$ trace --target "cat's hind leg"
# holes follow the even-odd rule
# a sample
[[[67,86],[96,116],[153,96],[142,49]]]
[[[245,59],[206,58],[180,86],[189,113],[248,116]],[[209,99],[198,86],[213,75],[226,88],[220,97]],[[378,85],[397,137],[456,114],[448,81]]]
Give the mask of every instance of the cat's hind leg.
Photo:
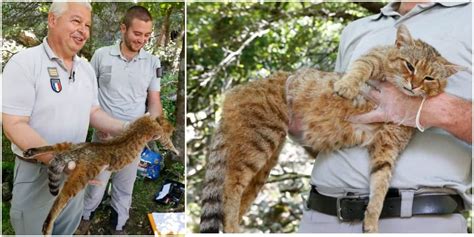
[[[411,137],[413,129],[408,127],[393,125],[385,125],[377,134],[369,148],[369,152],[371,159],[370,190],[370,199],[365,214],[363,225],[363,231],[366,233],[374,233],[378,232],[378,221],[383,208],[384,200],[389,188],[395,163],[401,151],[405,148]]]
[[[87,167],[82,165],[78,165],[75,170],[71,173],[60,192],[53,205],[43,225],[43,235],[51,235],[54,227],[54,223],[61,212],[67,204],[69,200],[79,193],[87,184],[90,176],[97,175],[99,169],[91,169]]]
[[[267,180],[271,170],[277,163],[278,161],[279,152],[274,155],[256,175],[252,180],[245,190],[242,196],[240,207],[239,218],[239,222],[241,221],[242,217],[248,210],[258,195],[261,189]],[[282,143],[285,141],[283,139]]]

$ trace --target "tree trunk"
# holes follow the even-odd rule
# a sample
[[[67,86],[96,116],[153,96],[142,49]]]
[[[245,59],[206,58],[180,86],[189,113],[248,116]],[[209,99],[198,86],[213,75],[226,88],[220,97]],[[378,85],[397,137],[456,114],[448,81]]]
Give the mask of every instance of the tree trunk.
[[[185,53],[185,36],[183,30],[182,41],[182,46],[180,54],[180,60],[178,76],[178,81],[177,96],[175,116],[176,118],[176,129],[174,139],[174,144],[177,145],[177,148],[180,153],[179,159],[184,165],[184,161],[185,153],[184,155],[185,139],[185,96],[186,92],[185,85],[185,66],[186,64],[184,51]]]
[[[163,20],[163,22],[161,26],[160,33],[159,37],[157,41],[157,47],[166,47],[169,41],[170,33],[170,18],[173,11],[174,5],[172,5],[166,10],[166,14]]]

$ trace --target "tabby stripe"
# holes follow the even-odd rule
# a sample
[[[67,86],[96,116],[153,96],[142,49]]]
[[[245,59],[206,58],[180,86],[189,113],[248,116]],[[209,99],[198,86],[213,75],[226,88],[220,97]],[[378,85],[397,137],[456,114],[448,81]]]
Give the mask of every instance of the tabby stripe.
[[[223,215],[220,211],[219,213],[217,212],[213,212],[209,213],[203,213],[203,215],[201,215],[201,223],[206,221],[213,220],[223,220]]]
[[[391,165],[388,161],[384,161],[382,162],[378,162],[375,164],[374,165],[371,170],[371,174],[372,174],[385,168],[387,168],[391,170],[392,168],[392,163]]]
[[[202,200],[203,206],[206,205],[213,205],[220,204],[222,202],[222,198],[221,196],[211,195],[206,197]]]
[[[286,130],[285,128],[281,126],[277,126],[276,124],[270,123],[264,123],[261,125],[270,129],[275,132],[280,133],[286,134]]]
[[[257,109],[261,111],[266,111],[266,107],[262,104],[261,103],[251,102],[252,103],[247,103],[241,106],[244,106],[244,108],[251,108],[253,110]]]
[[[254,147],[254,148],[260,152],[265,153],[266,151],[265,152],[265,147],[263,147],[261,143],[257,141],[253,140],[251,142],[250,140],[250,145]]]
[[[277,106],[272,103],[271,102],[270,106],[269,106],[273,113],[274,114],[276,114],[279,119],[286,124],[289,122],[288,116],[281,110]]]
[[[260,112],[256,111],[249,111],[252,112],[249,116],[250,117],[254,117],[259,121],[265,121],[266,119],[265,115]]]
[[[270,148],[270,151],[273,152],[276,147],[275,139],[271,139],[273,138],[269,136],[269,135],[262,132],[258,130],[254,131],[264,140],[265,140],[266,143],[269,144]]]
[[[201,230],[200,229],[200,233],[219,233],[219,228],[217,227],[212,227],[210,228],[205,229]]]
[[[256,173],[261,169],[253,162],[251,162],[245,159],[243,159],[242,162],[243,165],[249,169],[254,173]]]

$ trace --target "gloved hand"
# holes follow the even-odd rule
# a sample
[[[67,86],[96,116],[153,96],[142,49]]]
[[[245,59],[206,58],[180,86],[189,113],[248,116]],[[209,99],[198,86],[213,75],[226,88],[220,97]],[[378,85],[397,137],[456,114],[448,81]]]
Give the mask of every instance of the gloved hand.
[[[379,83],[375,82],[371,84],[375,88],[363,93],[366,98],[376,103],[378,107],[374,110],[364,114],[356,115],[349,117],[348,120],[353,123],[364,123],[362,124],[378,122],[392,122],[396,124],[412,127],[417,127],[416,122],[417,113],[423,100],[421,97],[415,97],[406,95],[393,85],[387,82],[383,82]]]

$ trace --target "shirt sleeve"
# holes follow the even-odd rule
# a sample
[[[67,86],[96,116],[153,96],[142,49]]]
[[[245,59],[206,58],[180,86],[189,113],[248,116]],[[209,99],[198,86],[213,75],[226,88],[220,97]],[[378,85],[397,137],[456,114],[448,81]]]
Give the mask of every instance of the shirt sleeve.
[[[36,93],[35,86],[35,81],[31,71],[29,68],[22,66],[17,62],[13,56],[5,66],[3,73],[3,98],[2,109],[3,113],[12,115],[25,116],[31,116],[35,102]]]
[[[162,71],[160,60],[156,57],[154,56],[152,57],[153,59],[153,75],[150,81],[150,83],[148,89],[150,91],[160,91],[160,86],[161,76],[159,72],[160,70]]]
[[[93,69],[97,80],[98,80],[99,76],[100,78],[99,71],[99,53],[96,49],[96,51],[92,57],[90,63]]]
[[[348,26],[342,31],[339,45],[338,52],[335,65],[335,72],[339,72],[342,73],[346,71],[347,69],[347,65],[344,64],[346,64],[345,61],[349,60],[345,58],[346,56],[346,50],[348,46],[347,43],[348,40],[347,40],[349,28],[349,26]]]
[[[92,99],[91,108],[95,106],[99,106],[98,95],[98,75],[97,77],[95,68],[92,63],[95,62],[97,62],[97,60],[94,60],[94,59],[95,53],[90,63],[87,63],[86,70],[88,70],[89,74],[88,72],[92,85]]]

